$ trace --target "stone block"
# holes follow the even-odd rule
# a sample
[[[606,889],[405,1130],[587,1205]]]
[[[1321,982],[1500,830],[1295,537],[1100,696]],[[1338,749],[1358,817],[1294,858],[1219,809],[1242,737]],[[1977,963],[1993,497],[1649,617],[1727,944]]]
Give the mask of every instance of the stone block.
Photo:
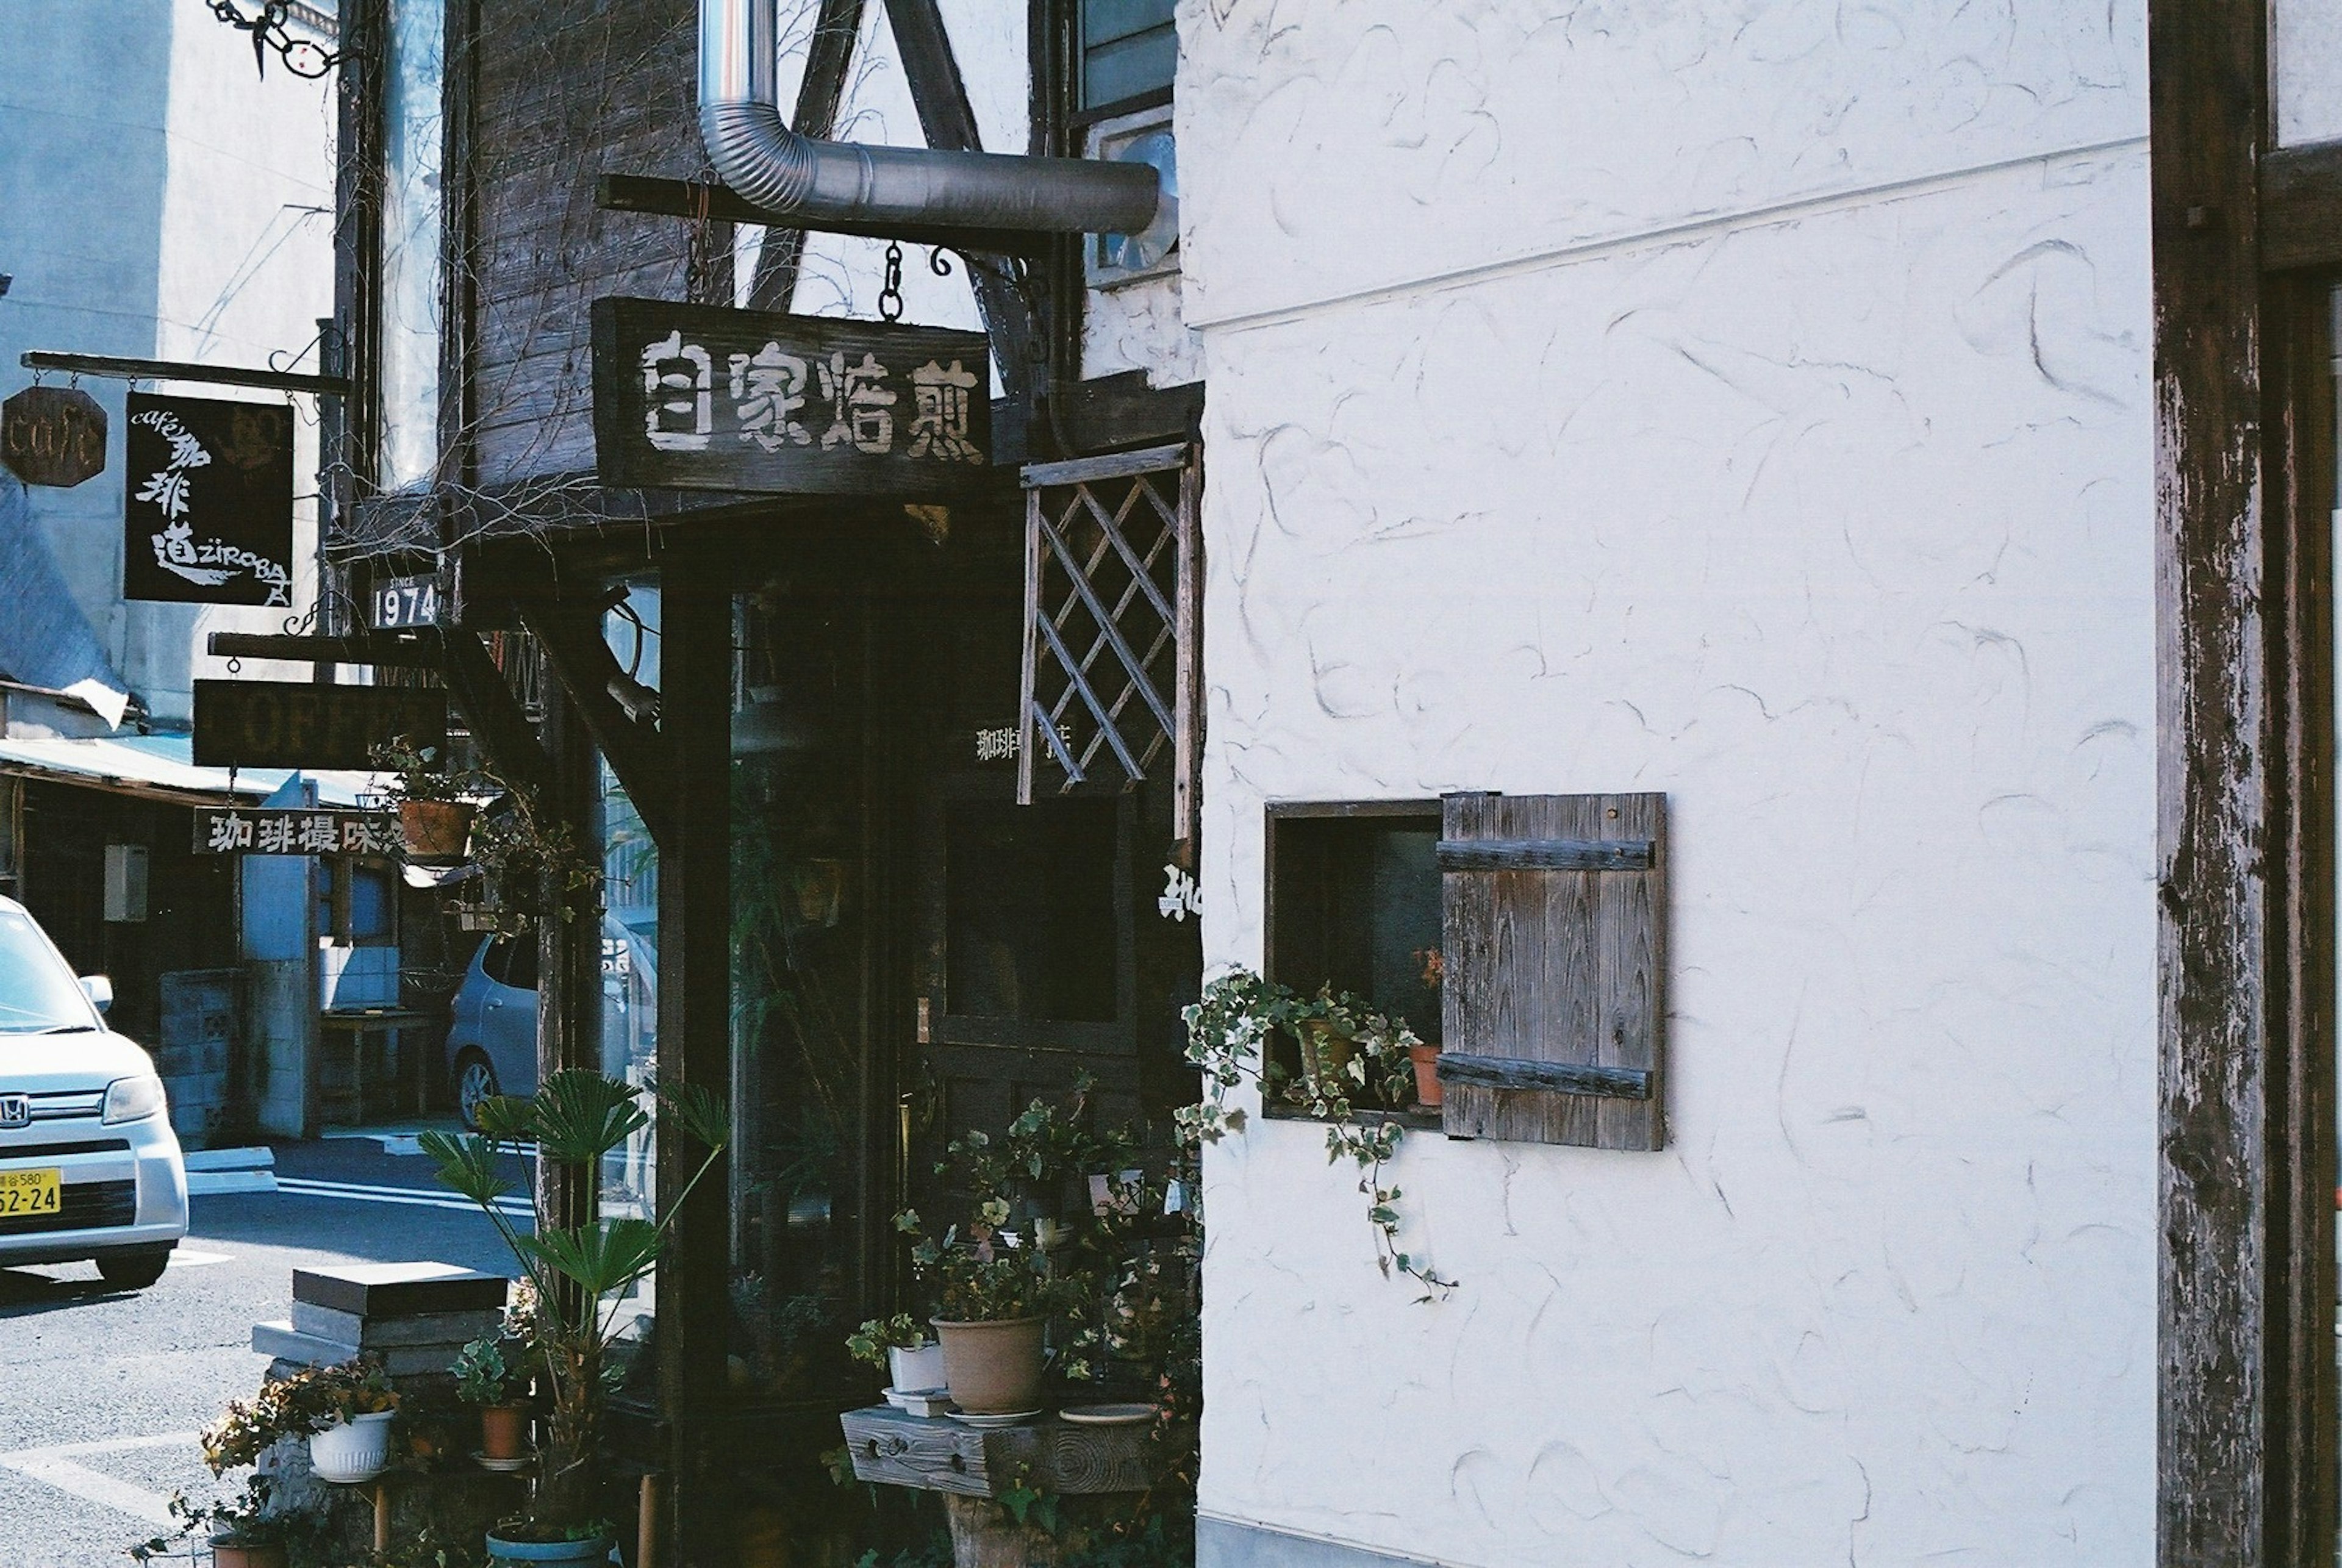
[[[297,1331],[289,1321],[255,1323],[251,1342],[254,1350],[301,1366],[340,1364],[361,1354],[361,1347],[347,1342]],[[445,1374],[458,1347],[445,1344],[365,1347],[365,1353],[378,1360],[391,1379],[404,1386],[405,1381],[419,1375]]]
[[[293,1274],[294,1301],[369,1319],[405,1317],[504,1308],[510,1281],[438,1262],[348,1265],[329,1269],[296,1269]]]
[[[444,1346],[453,1350],[470,1341],[497,1331],[503,1321],[502,1310],[487,1308],[390,1317],[366,1316],[296,1299],[292,1307],[291,1325],[295,1332],[355,1344],[368,1350],[404,1346]]]

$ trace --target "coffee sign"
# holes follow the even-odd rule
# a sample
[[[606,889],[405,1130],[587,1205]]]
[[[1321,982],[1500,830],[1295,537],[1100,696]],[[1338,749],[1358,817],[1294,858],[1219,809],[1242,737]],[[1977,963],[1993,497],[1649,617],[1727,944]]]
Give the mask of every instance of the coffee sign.
[[[22,390],[0,404],[0,458],[25,484],[69,488],[79,484],[105,471],[108,421],[102,406],[79,389],[36,386]]]
[[[598,477],[606,485],[796,494],[951,495],[986,475],[990,464],[989,351],[983,334],[899,325],[726,309],[639,299],[605,298],[594,305],[594,422]]]
[[[358,770],[372,768],[372,749],[397,738],[413,750],[445,747],[448,713],[444,690],[239,680],[198,680],[194,683],[193,762],[199,766]]]

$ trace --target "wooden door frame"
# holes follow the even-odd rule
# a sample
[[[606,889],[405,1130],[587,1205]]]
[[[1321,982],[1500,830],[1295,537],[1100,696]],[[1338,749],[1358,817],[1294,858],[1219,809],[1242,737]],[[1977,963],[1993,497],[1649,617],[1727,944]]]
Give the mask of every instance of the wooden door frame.
[[[2149,0],[2158,646],[2159,1288],[2157,1561],[2169,1568],[2330,1561],[2336,1544],[2337,1453],[2332,1189],[2335,1181],[2333,964],[2332,390],[2324,354],[2325,270],[2342,266],[2342,149],[2273,150],[2265,13],[2213,0]]]

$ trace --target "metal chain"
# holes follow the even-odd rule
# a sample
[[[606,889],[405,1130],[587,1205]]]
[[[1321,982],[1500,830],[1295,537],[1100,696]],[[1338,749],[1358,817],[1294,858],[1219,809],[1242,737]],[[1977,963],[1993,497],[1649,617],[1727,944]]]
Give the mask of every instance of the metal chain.
[[[889,323],[899,322],[904,313],[904,298],[901,291],[903,251],[899,242],[890,241],[886,255],[885,282],[877,300],[877,307],[882,319]]]
[[[295,38],[285,26],[292,10],[291,0],[263,0],[259,13],[248,17],[240,12],[233,0],[208,0],[210,9],[218,21],[251,35],[256,70],[265,80],[266,52],[274,48],[287,69],[299,78],[319,79],[345,57],[344,52],[328,50],[308,40]]]

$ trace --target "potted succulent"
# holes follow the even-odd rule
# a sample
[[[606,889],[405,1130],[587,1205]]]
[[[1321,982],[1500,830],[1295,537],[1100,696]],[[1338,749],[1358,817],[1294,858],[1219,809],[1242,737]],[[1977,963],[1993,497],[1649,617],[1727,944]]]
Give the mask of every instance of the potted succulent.
[[[663,1143],[673,1134],[705,1152],[657,1218],[606,1217],[581,1225],[562,1225],[555,1215],[540,1213],[533,1233],[517,1231],[498,1204],[516,1185],[498,1166],[497,1144],[534,1140],[540,1156],[586,1181],[651,1122],[644,1091],[600,1073],[573,1070],[548,1074],[533,1098],[492,1097],[478,1108],[480,1136],[425,1132],[419,1141],[443,1183],[477,1204],[495,1226],[535,1295],[533,1342],[549,1408],[543,1426],[540,1473],[525,1516],[499,1524],[485,1543],[491,1561],[600,1564],[610,1551],[607,1523],[601,1515],[600,1442],[607,1385],[605,1373],[622,1296],[653,1271],[676,1216],[721,1155],[730,1134],[725,1107],[703,1087],[687,1084],[659,1092]]]
[[[911,1393],[945,1388],[946,1382],[941,1346],[909,1313],[899,1313],[889,1318],[866,1320],[846,1342],[847,1351],[854,1358],[887,1370],[891,1377],[890,1392]]]
[[[385,796],[396,808],[407,858],[421,864],[453,864],[463,861],[476,807],[465,797],[465,777],[442,769],[437,747],[414,748],[403,734],[372,750],[375,767],[396,775]]]
[[[525,1338],[506,1331],[475,1339],[464,1346],[449,1370],[457,1377],[457,1399],[479,1408],[483,1444],[478,1458],[490,1469],[515,1468],[527,1458],[529,1405],[526,1399],[533,1373],[534,1348]]]
[[[315,1543],[322,1533],[322,1522],[311,1514],[296,1511],[269,1509],[271,1484],[267,1478],[256,1474],[248,1478],[242,1496],[198,1505],[176,1493],[168,1500],[168,1513],[178,1527],[170,1535],[157,1536],[128,1548],[128,1556],[143,1564],[158,1556],[175,1556],[175,1543],[202,1535],[212,1554],[214,1568],[286,1568],[294,1548]]]

